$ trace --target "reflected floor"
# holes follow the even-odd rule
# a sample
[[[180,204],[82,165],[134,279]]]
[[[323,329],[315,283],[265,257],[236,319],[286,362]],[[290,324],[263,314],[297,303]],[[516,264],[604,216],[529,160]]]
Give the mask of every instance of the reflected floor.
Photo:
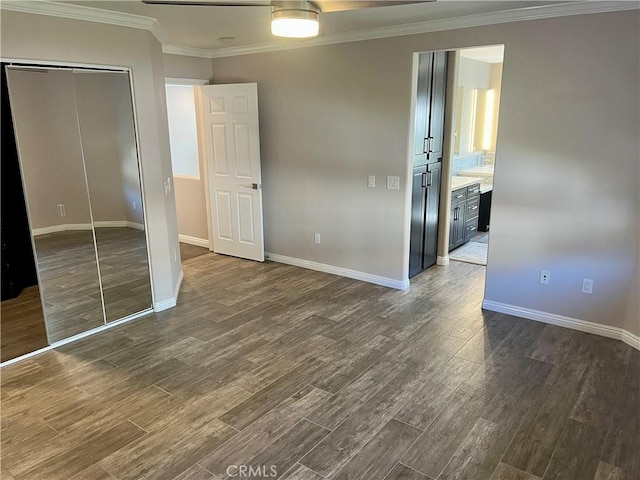
[[[107,228],[101,227],[95,229],[97,242],[107,321],[110,322],[141,311],[151,307],[152,301],[145,232],[131,228]]]
[[[45,302],[47,324],[51,341],[54,342],[103,325],[103,314],[94,246],[91,231],[65,231],[35,237],[42,292]],[[151,294],[145,236],[143,231],[130,228],[96,228],[96,234],[107,320],[112,321],[151,307]]]
[[[93,236],[91,230],[79,230],[52,233],[35,237],[36,254],[40,279],[41,293],[44,299],[46,321],[51,343],[100,326],[104,324]]]
[[[32,286],[24,289],[18,297],[3,301],[0,306],[0,334],[1,342],[0,355],[3,362],[47,346],[48,344],[38,286]]]

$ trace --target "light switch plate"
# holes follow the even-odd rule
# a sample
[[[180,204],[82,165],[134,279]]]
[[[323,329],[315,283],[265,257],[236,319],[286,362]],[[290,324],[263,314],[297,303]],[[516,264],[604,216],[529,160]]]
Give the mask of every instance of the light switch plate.
[[[375,188],[375,176],[373,175],[369,175],[368,178],[368,187],[371,188]]]
[[[387,189],[399,190],[399,185],[400,183],[399,176],[387,176]]]

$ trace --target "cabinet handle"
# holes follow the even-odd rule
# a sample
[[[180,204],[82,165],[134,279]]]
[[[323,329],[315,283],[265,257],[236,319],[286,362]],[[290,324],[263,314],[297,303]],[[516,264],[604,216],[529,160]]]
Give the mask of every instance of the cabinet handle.
[[[424,189],[427,185],[426,178],[427,174],[428,173],[424,172],[422,174],[422,186]]]
[[[428,182],[426,186],[432,186],[432,173],[434,172],[428,172],[429,178]]]
[[[423,147],[423,152],[424,154],[428,154],[429,152],[429,144],[430,142],[429,137],[425,137],[427,138],[424,138]]]
[[[457,195],[453,197],[456,199],[463,198],[464,195]]]
[[[473,226],[474,227],[469,227],[469,229],[467,230],[471,231],[475,231],[477,227]]]
[[[469,209],[474,210],[478,208],[478,206],[474,206]]]
[[[458,219],[458,213],[459,207],[455,207],[454,210],[454,221],[457,221]]]

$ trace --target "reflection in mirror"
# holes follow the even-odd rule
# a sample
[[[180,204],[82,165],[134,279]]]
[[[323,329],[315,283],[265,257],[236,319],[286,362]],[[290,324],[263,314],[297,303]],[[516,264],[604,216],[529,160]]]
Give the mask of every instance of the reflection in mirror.
[[[50,342],[55,342],[105,324],[104,320],[89,201],[85,178],[76,108],[73,75],[70,70],[27,69],[8,67],[7,72],[10,99],[15,125],[17,143],[24,182],[24,188],[34,242],[46,323]]]
[[[152,301],[140,182],[129,78],[127,72],[103,72],[74,70],[74,79],[84,158],[92,211],[107,322],[120,319],[151,307]]]
[[[2,142],[0,188],[2,256],[0,319],[0,361],[3,362],[47,346],[48,343],[29,226],[15,141],[4,68],[2,68],[2,106],[0,122]]]

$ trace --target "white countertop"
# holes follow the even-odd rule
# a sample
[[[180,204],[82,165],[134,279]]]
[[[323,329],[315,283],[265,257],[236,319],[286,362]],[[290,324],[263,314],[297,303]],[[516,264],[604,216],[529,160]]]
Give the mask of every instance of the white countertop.
[[[466,187],[480,182],[480,193],[483,194],[492,191],[493,185],[490,183],[482,183],[484,179],[477,177],[453,176],[451,178],[451,191]]]
[[[464,170],[458,171],[457,175],[461,176],[472,177],[493,177],[494,173],[494,165],[481,165],[483,166],[474,167]]]
[[[456,189],[462,188],[478,183],[482,183],[482,178],[457,176],[451,176],[451,191],[458,190]]]

